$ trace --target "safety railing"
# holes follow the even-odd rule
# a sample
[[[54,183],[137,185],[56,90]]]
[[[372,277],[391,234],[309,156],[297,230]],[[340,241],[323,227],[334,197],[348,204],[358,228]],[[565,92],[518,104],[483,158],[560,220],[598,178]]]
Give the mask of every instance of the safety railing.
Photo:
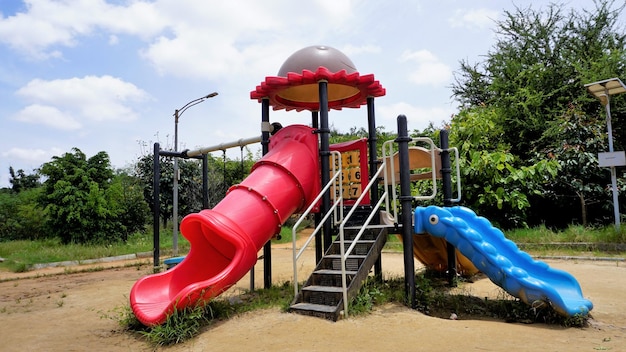
[[[341,154],[335,150],[331,152],[333,168],[332,172],[333,176],[294,225],[292,230],[294,283],[294,297],[298,296],[299,288],[297,268],[299,259],[326,222],[332,214],[334,226],[339,224],[340,254],[342,285],[342,293],[344,305],[344,315],[348,316],[348,306],[346,260],[367,228],[383,228],[389,225],[369,225],[384,202],[387,210],[393,209],[394,222],[398,223],[397,189],[396,185],[395,164],[393,148],[394,140],[384,142],[382,149],[383,154],[382,163],[348,213],[344,216],[343,212],[342,163],[334,161],[341,160]],[[345,248],[345,226],[372,187],[377,184],[383,172],[384,191],[356,235],[349,247]],[[309,214],[322,197],[332,186],[335,199],[330,210],[324,216],[311,234],[305,241],[298,251],[297,246],[297,230],[299,226]],[[435,152],[441,152],[445,150],[436,147],[432,139],[425,137],[412,138],[413,143],[420,142],[428,144],[430,148],[432,189],[432,193],[428,195],[419,195],[413,196],[414,200],[427,200],[435,198],[437,190],[437,173],[435,159]],[[458,148],[449,148],[445,151],[453,151],[455,156],[457,187],[457,198],[452,199],[453,202],[460,202],[461,192],[459,157]]]
[[[331,151],[332,176],[329,182],[323,187],[321,191],[305,211],[301,215],[294,225],[292,229],[293,259],[294,281],[294,297],[298,297],[299,289],[297,266],[297,262],[311,242],[332,214],[335,225],[343,220],[343,202],[342,171],[341,154],[337,151]],[[328,211],[311,234],[305,241],[299,251],[297,248],[297,229],[310,213],[323,196],[331,187],[336,200],[332,204],[332,211]]]
[[[456,185],[457,197],[450,200],[453,202],[459,202],[461,198],[461,184],[459,158],[459,153],[456,147],[445,149],[439,149],[429,137],[418,137],[411,140],[412,143],[426,143],[429,147],[429,152],[431,160],[431,169],[432,193],[427,195],[414,195],[412,200],[430,200],[435,198],[437,193],[437,174],[435,156],[435,152],[451,151],[455,153]],[[399,180],[396,180],[394,153],[393,149],[394,141],[390,140],[384,143],[382,148],[383,160],[389,164],[389,168],[392,172],[385,172],[384,181],[384,186],[387,191],[391,187],[391,199],[387,201],[386,206],[387,211],[391,210],[395,224],[399,223],[398,218],[398,192],[395,186]]]
[[[386,188],[379,200],[374,206],[370,214],[365,221],[363,225],[356,235],[351,244],[346,250],[345,245],[345,225],[354,213],[374,184],[377,185],[381,172],[386,171],[386,163],[384,158],[377,172],[372,177],[360,196],[355,202],[351,209],[345,217],[339,226],[340,248],[341,275],[342,283],[342,291],[344,307],[344,315],[348,317],[348,307],[349,305],[347,291],[346,260],[367,228],[373,228],[369,226],[371,221],[378,212],[377,211],[388,198],[388,192]]]

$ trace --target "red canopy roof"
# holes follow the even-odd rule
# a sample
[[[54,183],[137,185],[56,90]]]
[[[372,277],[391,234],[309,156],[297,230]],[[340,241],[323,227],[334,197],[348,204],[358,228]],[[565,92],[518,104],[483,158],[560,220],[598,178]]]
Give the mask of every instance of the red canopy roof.
[[[348,73],[343,69],[337,72],[331,72],[325,67],[321,66],[314,72],[304,69],[302,73],[288,72],[287,77],[269,76],[250,93],[251,99],[261,100],[267,98],[274,110],[286,109],[299,111],[306,110],[319,111],[319,97],[318,82],[323,81],[328,82],[328,108],[339,110],[343,108],[357,108],[367,103],[367,98],[384,96],[386,92],[379,81],[375,80],[374,74],[361,75],[357,72]]]

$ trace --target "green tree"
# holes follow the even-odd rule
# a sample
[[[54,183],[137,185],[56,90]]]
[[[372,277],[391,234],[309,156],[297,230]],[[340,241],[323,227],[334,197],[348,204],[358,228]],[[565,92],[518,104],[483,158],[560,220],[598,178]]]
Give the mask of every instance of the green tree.
[[[0,191],[0,241],[17,240],[34,240],[44,238],[46,234],[44,227],[46,219],[46,215],[38,205],[37,201],[42,191],[41,187],[24,190],[18,193],[10,192],[4,190]]]
[[[539,155],[537,159],[548,158],[559,163],[559,171],[543,195],[550,200],[544,208],[539,201],[534,209],[535,217],[543,213],[562,214],[567,213],[568,217],[558,216],[558,218],[570,220],[573,218],[585,226],[590,223],[589,219],[602,217],[602,213],[607,214],[603,200],[611,197],[608,186],[607,172],[599,169],[597,155],[602,149],[605,139],[606,130],[603,119],[586,116],[574,104],[544,134],[544,138],[549,138],[551,142],[549,147],[543,152],[547,155]],[[579,209],[578,216],[574,216],[572,209]],[[565,226],[569,223],[556,223],[557,226]]]
[[[453,118],[450,124],[450,146],[458,147],[462,189],[462,203],[504,228],[521,227],[526,225],[530,205],[529,198],[532,194],[542,194],[543,186],[557,174],[558,164],[551,160],[541,160],[534,162],[526,162],[509,151],[509,146],[504,140],[504,127],[494,109],[486,107],[476,107],[464,110]]]
[[[143,231],[149,218],[150,210],[143,197],[143,188],[139,179],[131,175],[129,171],[125,170],[121,170],[116,173],[113,179],[110,189],[111,199],[111,205],[118,209],[118,220],[123,226],[123,232],[122,240],[126,241],[132,233]]]
[[[559,137],[559,133],[568,134],[566,130],[560,130],[571,107],[575,106],[582,118],[568,121],[579,124],[567,128],[586,130],[583,121],[602,122],[603,111],[598,101],[585,91],[584,84],[612,77],[624,77],[626,73],[626,34],[618,21],[625,5],[608,0],[596,0],[594,11],[565,10],[564,5],[552,4],[538,10],[531,7],[517,8],[511,12],[506,12],[503,20],[497,22],[497,41],[483,62],[475,64],[463,61],[452,88],[454,97],[460,102],[462,109],[472,109],[484,105],[492,109],[498,117],[497,123],[501,125],[502,135],[497,142],[506,144],[508,152],[529,164],[537,164],[543,160],[552,160],[555,152],[562,150],[564,138],[570,141],[568,145],[585,143],[581,140],[572,141],[572,133],[564,137]],[[599,168],[589,169],[589,158],[579,158],[574,154],[562,153],[559,160],[561,166],[565,166],[563,158],[569,156],[567,172],[579,170],[578,174],[567,174],[578,181],[590,190],[605,186],[608,175]],[[613,98],[614,135],[617,149],[623,149],[622,141],[626,140],[626,132],[620,123],[626,113],[626,101],[622,95]],[[560,186],[553,182],[552,187],[542,192],[575,198],[580,198],[575,189]],[[556,198],[532,197],[531,202],[532,206],[552,208],[558,204]],[[567,223],[573,219],[571,210],[558,215],[562,218],[534,218],[534,222],[555,222],[561,224]],[[600,143],[599,149],[606,150],[606,138],[594,140]],[[611,200],[606,196],[601,207],[605,207]]]
[[[173,169],[173,164],[171,158],[167,158],[160,156],[159,159],[160,170],[159,187],[159,217],[162,222],[162,224],[165,228],[169,219],[171,219],[172,211]],[[153,178],[154,174],[153,163],[153,155],[145,155],[140,157],[134,166],[134,176],[141,180],[143,188],[143,192],[144,200],[152,210],[153,209],[154,199]]]
[[[208,183],[207,188],[209,209],[213,207],[222,199],[231,185],[241,182],[249,173],[251,168],[255,161],[251,152],[245,147],[241,151],[243,162],[239,159],[230,159],[224,154],[218,157],[210,154],[207,157],[207,173]],[[179,158],[178,163],[180,176],[178,189],[179,199],[179,217],[183,217],[188,214],[200,211],[203,205],[202,186],[203,179],[202,172],[202,161],[198,159],[187,159]],[[164,227],[173,216],[173,161],[171,157],[159,156],[160,172],[160,182],[159,217]],[[153,204],[153,155],[144,155],[139,158],[134,166],[133,175],[141,180],[145,202],[152,210]]]
[[[18,193],[21,191],[30,189],[35,188],[41,185],[40,180],[39,182],[40,177],[37,172],[30,174],[26,174],[24,170],[22,169],[15,171],[11,165],[9,168],[10,177],[9,182],[11,183],[12,187],[11,187],[14,192]]]
[[[43,185],[43,190],[39,203],[44,207],[47,214],[46,228],[51,235],[60,238],[63,243],[87,243],[94,242],[105,243],[124,239],[125,233],[124,226],[118,217],[122,210],[117,205],[114,192],[109,192],[113,174],[108,155],[104,152],[100,152],[91,158],[87,159],[84,153],[77,148],[73,148],[71,153],[66,153],[60,157],[54,156],[50,162],[43,164],[39,172],[47,178]]]

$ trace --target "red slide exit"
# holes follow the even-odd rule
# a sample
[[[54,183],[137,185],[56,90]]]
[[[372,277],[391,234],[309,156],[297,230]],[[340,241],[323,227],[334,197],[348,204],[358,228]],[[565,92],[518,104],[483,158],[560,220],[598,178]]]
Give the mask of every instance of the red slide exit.
[[[280,227],[290,215],[306,208],[320,191],[320,178],[317,136],[309,126],[293,125],[282,129],[271,138],[268,153],[254,165],[250,175],[238,185],[231,187],[223,200],[213,208],[186,216],[181,223],[181,232],[190,243],[190,251],[182,262],[170,270],[141,278],[133,286],[130,293],[130,301],[133,312],[143,324],[151,326],[163,323],[174,310],[201,303],[206,303],[226,290],[242,278],[256,264],[258,252],[271,237],[280,232]]]

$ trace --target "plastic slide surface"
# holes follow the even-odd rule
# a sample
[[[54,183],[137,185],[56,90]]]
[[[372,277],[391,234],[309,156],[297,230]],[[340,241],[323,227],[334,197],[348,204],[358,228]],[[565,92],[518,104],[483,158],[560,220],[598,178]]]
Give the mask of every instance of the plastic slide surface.
[[[444,238],[451,243],[464,255],[472,261],[477,268],[488,276],[490,280],[514,296],[531,305],[537,301],[548,302],[560,315],[571,316],[578,314],[585,315],[593,308],[593,303],[583,297],[581,288],[577,280],[567,272],[549,267],[545,262],[535,260],[528,254],[520,250],[515,243],[505,238],[503,232],[493,226],[486,218],[477,216],[472,210],[464,207],[453,207],[445,208],[431,206],[415,208],[414,216],[415,233],[428,233],[434,236]]]
[[[413,234],[413,256],[417,259],[429,269],[439,271],[446,271],[448,266],[447,257],[447,247],[445,239],[437,237],[425,233],[423,234]],[[471,261],[461,254],[457,249],[455,254],[457,265],[457,273],[464,276],[470,276],[476,274],[478,270]],[[380,214],[380,220],[382,224],[394,226],[395,219],[392,215],[383,210]],[[396,234],[397,238],[402,242],[402,234]]]
[[[238,185],[231,187],[223,200],[212,209],[189,215],[182,220],[180,228],[183,235],[190,243],[190,251],[180,263],[168,271],[144,277],[136,282],[130,292],[131,309],[142,323],[149,326],[159,325],[176,309],[207,303],[240,280],[256,263],[258,252],[268,240],[280,232],[281,225],[292,214],[307,207],[320,190],[319,165],[317,136],[310,127],[299,125],[293,125],[283,128],[271,137],[268,153],[254,165],[249,176]]]
[[[447,243],[445,239],[433,236],[429,234],[413,234],[413,253],[415,258],[417,259],[429,269],[444,272],[448,270],[448,264]],[[455,256],[457,265],[457,273],[463,276],[470,276],[479,272],[476,266],[457,249],[455,252]]]

